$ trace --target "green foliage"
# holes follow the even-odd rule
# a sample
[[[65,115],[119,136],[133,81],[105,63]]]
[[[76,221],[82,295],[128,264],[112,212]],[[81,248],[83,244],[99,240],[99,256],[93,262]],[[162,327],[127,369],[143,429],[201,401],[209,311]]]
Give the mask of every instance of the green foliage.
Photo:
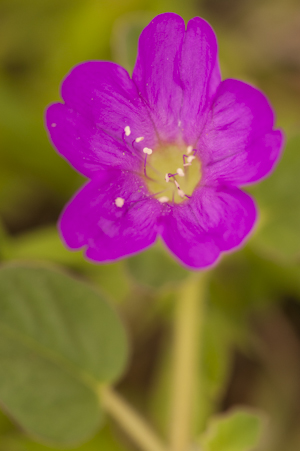
[[[160,288],[168,284],[173,284],[181,281],[188,276],[190,272],[177,263],[164,248],[162,244],[159,242],[154,246],[153,246],[144,252],[136,255],[128,259],[126,263],[130,273],[137,283],[154,288]]]
[[[87,277],[101,286],[101,290],[106,293],[114,300],[121,302],[128,295],[130,283],[126,274],[123,261],[108,265],[101,264],[97,265],[84,259],[81,251],[73,252],[67,249],[60,238],[56,226],[41,228],[32,232],[25,233],[13,239],[3,238],[2,255],[5,260],[43,260],[65,265],[71,268],[84,273]],[[1,228],[0,230],[0,245],[1,243]],[[117,285],[114,280],[118,280]]]
[[[128,449],[116,441],[110,428],[106,425],[92,439],[81,445],[72,448],[73,451],[121,451],[125,451]],[[4,436],[0,441],[0,451],[53,451],[53,447],[48,446],[40,443],[35,442],[24,436],[19,433],[17,434]],[[63,448],[59,447],[57,451],[64,451],[71,448]]]
[[[198,434],[202,431],[211,414],[215,412],[218,408],[228,379],[232,361],[231,355],[232,348],[236,341],[229,321],[225,314],[217,306],[209,305],[205,312],[205,322],[203,326],[203,335],[198,339],[200,340],[199,347],[200,357],[198,361],[196,376],[198,388],[194,398],[194,407],[195,415],[193,427],[195,433]],[[172,368],[172,343],[168,343],[163,352],[160,361],[151,398],[151,411],[158,427],[164,435],[168,434],[170,411],[170,383]]]
[[[128,449],[117,442],[110,428],[106,424],[92,439],[81,445],[72,448],[73,451],[97,451],[101,450],[110,451],[125,451]],[[3,435],[0,439],[0,451],[53,451],[53,447],[38,443],[18,432],[13,431],[13,433]],[[59,451],[66,451],[71,448],[55,448]]]
[[[262,182],[252,187],[250,191],[258,201],[261,217],[257,232],[252,239],[252,243],[258,251],[275,258],[287,261],[294,261],[299,258],[300,254],[300,186],[299,168],[300,166],[300,135],[296,135],[287,140],[287,144],[277,168],[271,176]]]
[[[126,337],[122,326],[114,311],[101,296],[84,283],[51,269],[20,266],[8,266],[0,269],[0,399],[5,408],[23,428],[42,441],[64,445],[75,444],[88,438],[98,427],[102,415],[99,400],[99,384],[111,382],[120,376],[126,362],[127,352]]]
[[[300,303],[300,181],[299,177],[300,139],[298,128],[300,118],[299,55],[297,40],[299,6],[295,0],[250,2],[211,0],[116,0],[109,2],[94,0],[0,0],[0,215],[0,257],[2,261],[36,260],[56,263],[97,284],[100,291],[120,303],[136,338],[137,357],[122,388],[145,411],[145,402],[138,397],[148,391],[153,420],[166,433],[168,419],[171,342],[168,333],[175,292],[188,273],[175,262],[160,244],[127,260],[108,265],[95,265],[85,260],[81,252],[69,252],[61,242],[55,224],[64,205],[85,180],[54,151],[45,131],[43,117],[47,104],[60,100],[59,85],[72,66],[88,59],[113,60],[131,70],[134,63],[139,32],[155,14],[167,11],[179,13],[187,20],[198,14],[212,24],[218,37],[223,78],[240,78],[261,88],[267,95],[286,134],[287,145],[280,162],[271,177],[248,188],[259,204],[259,220],[257,229],[245,249],[222,258],[218,266],[212,270],[207,313],[204,329],[202,354],[198,369],[199,394],[194,398],[197,409],[196,430],[199,435],[210,416],[219,410],[228,388],[229,379],[242,384],[247,400],[262,406],[270,415],[271,442],[263,449],[293,451],[300,449],[297,392],[290,389],[299,379],[297,361],[299,341],[294,337],[291,324],[285,317],[283,330],[274,326],[282,352],[274,352],[271,366],[261,350],[274,351],[268,331],[258,335],[249,329],[249,315],[257,324],[270,308],[279,310],[281,301],[287,299]],[[26,417],[23,427],[40,439],[61,444],[82,442],[96,430],[102,415],[97,391],[99,382],[116,378],[122,372],[125,350],[114,353],[113,360],[103,354],[105,334],[100,338],[103,299],[82,284],[61,274],[54,277],[70,281],[55,287],[61,294],[54,297],[52,280],[44,286],[44,277],[25,277],[24,267],[22,279],[13,279],[0,272],[0,399],[14,420],[19,415]],[[4,415],[0,415],[0,451],[45,451],[51,448],[24,437]],[[259,363],[251,386],[232,371],[233,348]],[[105,428],[94,439],[79,447],[77,451],[120,451],[124,445],[117,445],[112,433]],[[122,332],[105,321],[107,337],[121,340]],[[9,302],[1,297],[9,284],[13,292]],[[30,429],[34,416],[39,420],[40,430]],[[240,430],[247,426],[233,419],[231,438],[234,425]],[[51,323],[56,307],[61,323]],[[299,331],[297,307],[292,325]],[[1,393],[3,388],[10,401],[5,403]],[[208,446],[221,446],[216,437]],[[51,425],[44,435],[46,416]],[[156,368],[148,368],[150,354]],[[284,356],[290,356],[290,365],[285,364]],[[17,321],[10,325],[8,313]],[[160,358],[153,359],[153,348]],[[231,441],[228,450],[236,451]],[[275,388],[270,380],[278,378]],[[158,377],[153,385],[152,372]],[[47,269],[34,269],[42,274]],[[61,429],[51,430],[56,423]],[[220,451],[228,451],[223,443]]]
[[[202,347],[200,344],[200,352],[201,358],[199,358],[197,379],[199,384],[198,394],[195,398],[195,408],[197,412],[195,427],[197,433],[203,430],[204,426],[210,417],[218,408],[224,393],[230,373],[232,364],[232,350],[237,341],[231,324],[228,318],[220,309],[210,304],[207,308],[202,341]]]
[[[200,439],[201,446],[201,450],[206,451],[253,451],[254,448],[259,442],[262,430],[262,416],[247,409],[237,409],[227,414],[220,416],[211,419],[207,430]]]

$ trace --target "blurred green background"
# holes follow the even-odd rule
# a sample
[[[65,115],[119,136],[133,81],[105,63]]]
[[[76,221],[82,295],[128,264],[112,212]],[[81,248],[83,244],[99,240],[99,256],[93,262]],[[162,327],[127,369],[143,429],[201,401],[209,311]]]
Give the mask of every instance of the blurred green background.
[[[166,404],[171,341],[171,320],[176,283],[188,274],[171,259],[159,243],[153,249],[125,261],[103,266],[86,262],[80,253],[68,252],[61,243],[56,228],[56,222],[63,206],[84,181],[52,148],[44,128],[44,111],[48,104],[59,100],[59,87],[62,79],[73,66],[85,60],[98,59],[115,61],[131,71],[134,64],[138,35],[153,16],[166,11],[177,12],[186,20],[198,15],[208,20],[216,31],[223,78],[238,78],[255,85],[265,92],[276,110],[278,125],[285,130],[286,149],[282,159],[272,176],[261,183],[247,188],[260,205],[260,219],[255,231],[245,248],[234,254],[225,256],[211,275],[204,335],[204,354],[201,362],[202,380],[199,402],[198,428],[202,430],[210,414],[243,404],[260,409],[266,413],[268,419],[261,451],[298,451],[300,447],[300,138],[300,0],[172,0],[0,0],[0,255],[2,262],[17,260],[52,261],[93,282],[116,303],[127,325],[132,343],[132,360],[127,374],[119,384],[119,389],[162,433],[166,433]],[[49,449],[26,437],[3,413],[0,418],[0,451],[41,451]],[[134,449],[116,425],[108,423],[92,441],[77,450],[86,451],[102,450],[113,451]]]

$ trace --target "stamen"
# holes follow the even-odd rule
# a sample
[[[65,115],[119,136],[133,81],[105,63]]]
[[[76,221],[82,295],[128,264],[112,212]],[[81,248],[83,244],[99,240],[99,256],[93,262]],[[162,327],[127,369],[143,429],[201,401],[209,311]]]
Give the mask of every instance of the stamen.
[[[131,132],[130,126],[125,126],[124,131],[126,136],[130,136]]]
[[[187,202],[190,198],[193,191],[196,185],[195,180],[201,176],[200,169],[201,165],[197,158],[198,154],[197,148],[194,148],[193,145],[178,148],[178,152],[173,151],[174,146],[158,148],[158,152],[154,149],[148,147],[144,147],[146,143],[150,145],[145,136],[145,144],[140,146],[140,150],[136,149],[140,157],[144,156],[144,167],[141,172],[144,170],[144,175],[151,194],[154,193],[156,199],[163,204],[168,202],[170,206],[173,203]],[[138,149],[137,142],[140,136],[133,141]],[[166,149],[166,156],[159,152]],[[173,172],[166,172],[169,168]],[[126,199],[126,209],[128,205],[128,201]],[[174,166],[177,160],[178,167]],[[162,192],[158,193],[162,188],[164,187]],[[168,186],[164,185],[164,182],[168,184]],[[187,166],[191,166],[190,170]]]
[[[147,177],[147,173],[146,169],[147,163],[147,154],[145,155],[144,164],[144,173],[145,177]]]
[[[158,197],[158,201],[161,203],[164,203],[169,202],[169,198],[167,196],[163,196],[159,198]]]
[[[180,189],[180,186],[176,180],[174,180],[175,186],[177,187],[178,191],[178,195],[182,198],[186,197],[185,196],[185,195],[184,191]]]
[[[139,137],[134,140],[138,143],[144,140],[144,137]]]
[[[187,162],[190,163],[197,157],[191,155],[187,157]]]
[[[119,197],[115,199],[115,205],[120,208],[123,207],[125,200],[123,198]]]

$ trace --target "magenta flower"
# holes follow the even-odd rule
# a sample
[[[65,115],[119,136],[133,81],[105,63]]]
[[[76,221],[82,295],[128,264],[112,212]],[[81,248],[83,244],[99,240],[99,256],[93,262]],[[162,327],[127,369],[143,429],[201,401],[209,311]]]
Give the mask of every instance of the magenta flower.
[[[213,30],[206,21],[197,17],[188,22],[187,29],[182,18],[172,12],[158,16],[145,28],[140,37],[137,61],[131,78],[124,68],[110,62],[94,61],[84,63],[74,68],[63,83],[61,92],[64,104],[58,103],[50,106],[47,112],[47,124],[51,138],[58,151],[80,172],[90,180],[65,208],[60,221],[61,234],[67,245],[74,250],[85,246],[87,257],[95,261],[107,262],[136,253],[152,245],[159,235],[173,254],[185,265],[195,268],[205,267],[215,262],[221,252],[233,249],[240,245],[252,229],[256,218],[256,210],[252,198],[239,187],[261,179],[271,171],[279,156],[283,141],[281,131],[273,130],[274,114],[265,96],[258,90],[240,81],[228,79],[221,82],[217,56],[217,44]]]

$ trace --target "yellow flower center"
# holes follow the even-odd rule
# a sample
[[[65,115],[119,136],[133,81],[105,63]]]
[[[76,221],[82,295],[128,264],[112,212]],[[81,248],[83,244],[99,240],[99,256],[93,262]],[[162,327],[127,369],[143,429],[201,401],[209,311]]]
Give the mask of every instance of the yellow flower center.
[[[145,171],[146,175],[145,177],[146,183],[150,192],[156,195],[156,197],[163,203],[168,201],[178,203],[182,202],[190,197],[201,179],[201,165],[200,161],[196,155],[196,151],[191,146],[187,147],[181,147],[166,145],[158,148],[150,152],[151,149],[144,148],[145,160],[146,160]]]

